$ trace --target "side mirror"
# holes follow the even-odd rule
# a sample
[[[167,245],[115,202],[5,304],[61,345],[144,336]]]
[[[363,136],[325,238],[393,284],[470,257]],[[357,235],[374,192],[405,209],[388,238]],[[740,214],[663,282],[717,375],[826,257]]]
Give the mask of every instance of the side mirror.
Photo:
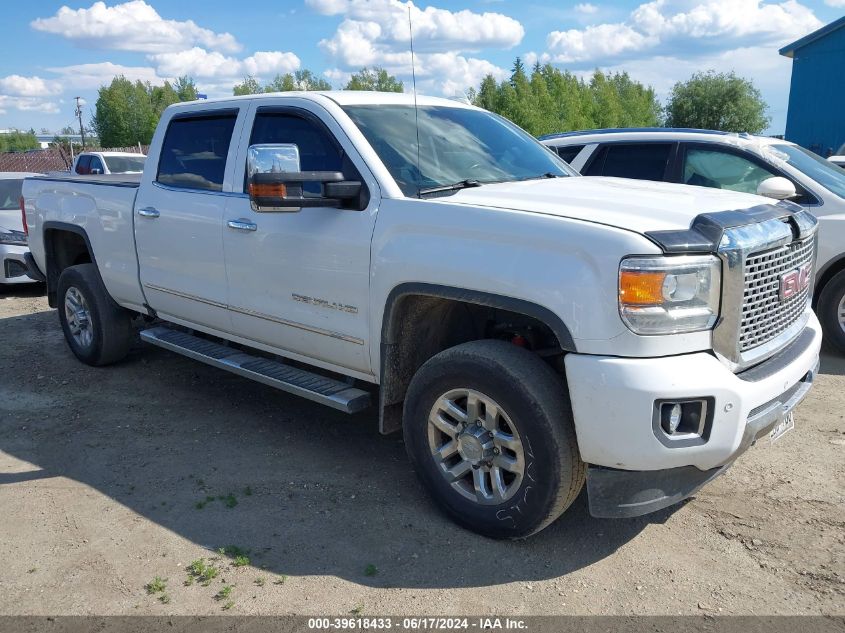
[[[798,196],[795,185],[789,180],[783,177],[771,177],[760,182],[757,189],[757,194],[766,197],[778,200],[784,200]]]
[[[357,200],[360,196],[362,185],[360,181],[347,181],[341,172],[321,171],[300,171],[299,153],[298,146],[294,144],[264,144],[249,146],[247,158],[247,183],[252,209],[257,212],[296,212],[307,207],[341,207],[345,202]],[[308,191],[306,186],[309,182],[319,186],[320,193]]]

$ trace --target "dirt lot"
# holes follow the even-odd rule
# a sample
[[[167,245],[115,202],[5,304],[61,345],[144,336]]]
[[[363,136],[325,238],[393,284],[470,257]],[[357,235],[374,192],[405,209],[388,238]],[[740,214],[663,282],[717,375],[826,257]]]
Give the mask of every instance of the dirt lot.
[[[725,475],[681,507],[638,520],[615,521],[590,519],[583,496],[554,526],[524,542],[492,542],[459,529],[438,513],[412,475],[399,438],[379,436],[375,412],[347,416],[140,343],[127,362],[99,370],[79,364],[66,348],[54,314],[33,290],[0,293],[0,614],[196,614],[229,613],[386,614],[845,614],[845,361],[827,353],[815,390],[798,411],[796,429],[774,445],[757,445]],[[186,565],[202,557],[222,571],[207,587],[198,580],[187,587]],[[235,566],[233,557],[215,552],[226,545],[248,550],[249,565]],[[158,576],[166,581],[165,591],[148,594],[144,587]],[[234,584],[228,597],[217,593]]]

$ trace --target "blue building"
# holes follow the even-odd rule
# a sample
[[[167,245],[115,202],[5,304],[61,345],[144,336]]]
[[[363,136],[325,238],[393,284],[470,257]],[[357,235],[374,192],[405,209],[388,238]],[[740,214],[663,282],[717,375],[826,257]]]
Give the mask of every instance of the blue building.
[[[785,136],[787,140],[794,142],[823,156],[836,152],[845,142],[845,16],[781,49],[779,54],[793,59],[793,65]]]

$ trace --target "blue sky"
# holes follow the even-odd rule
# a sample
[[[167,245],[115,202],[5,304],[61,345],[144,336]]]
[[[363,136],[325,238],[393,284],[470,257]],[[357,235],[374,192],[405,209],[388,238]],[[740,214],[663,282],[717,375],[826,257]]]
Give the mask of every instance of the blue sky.
[[[770,105],[771,133],[783,133],[792,62],[777,55],[778,48],[845,14],[845,0],[593,0],[589,2],[540,0],[346,0],[178,0],[117,0],[72,2],[32,1],[4,3],[4,54],[0,59],[0,126],[56,130],[73,122],[74,96],[86,99],[85,121],[90,119],[98,87],[119,73],[157,83],[182,74],[194,76],[201,91],[223,97],[246,74],[267,80],[278,74],[305,67],[340,86],[352,72],[365,65],[381,65],[409,83],[408,4],[413,18],[419,91],[448,96],[460,95],[489,72],[500,78],[506,77],[516,55],[531,63],[536,60],[587,75],[593,68],[628,71],[634,78],[653,86],[663,99],[674,83],[701,69],[732,70],[755,81]]]

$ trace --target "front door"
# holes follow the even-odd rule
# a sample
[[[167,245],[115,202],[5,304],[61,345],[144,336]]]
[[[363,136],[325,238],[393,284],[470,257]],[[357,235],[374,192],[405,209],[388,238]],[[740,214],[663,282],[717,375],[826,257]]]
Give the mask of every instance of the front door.
[[[248,144],[291,143],[298,145],[301,171],[341,171],[347,180],[363,180],[371,194],[369,207],[362,211],[323,207],[302,209],[295,212],[253,212],[248,195],[229,198],[223,236],[229,285],[229,305],[235,331],[288,355],[326,366],[336,366],[366,374],[370,372],[368,314],[370,246],[376,214],[376,185],[357,152],[332,118],[318,105],[303,100],[296,106],[253,105]],[[239,151],[235,180],[243,191],[247,143]]]
[[[166,319],[227,331],[232,328],[227,307],[227,286],[223,246],[223,215],[228,194],[223,189],[230,152],[234,156],[236,143],[232,143],[238,111],[217,109],[206,113],[182,117],[178,115],[171,120],[162,143],[158,164],[150,166],[136,200],[134,222],[142,287],[148,304]]]

